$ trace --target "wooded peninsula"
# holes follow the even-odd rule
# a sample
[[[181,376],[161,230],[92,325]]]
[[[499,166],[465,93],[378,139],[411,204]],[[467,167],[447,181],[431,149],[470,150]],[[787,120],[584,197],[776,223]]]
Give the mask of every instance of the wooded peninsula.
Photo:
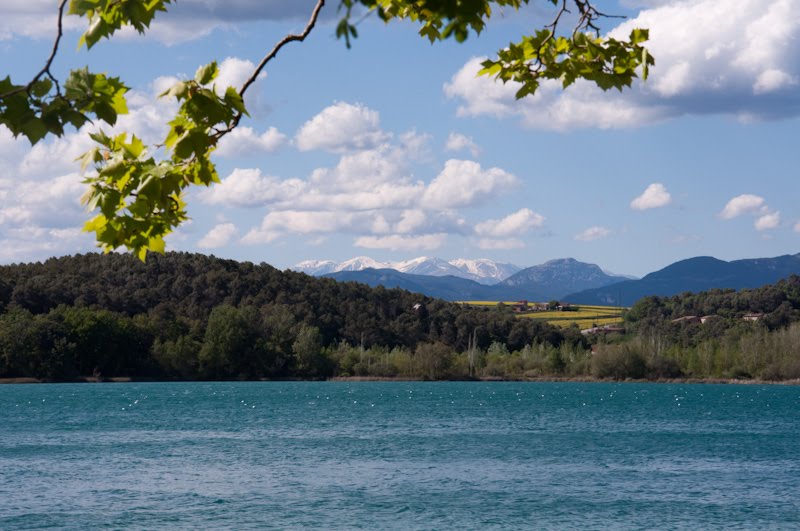
[[[517,318],[508,306],[474,308],[403,291],[311,277],[304,274],[197,254],[149,255],[145,263],[127,254],[91,254],[49,259],[43,263],[0,266],[0,379],[29,378],[47,381],[74,381],[123,377],[146,379],[322,379],[340,377],[439,379],[497,378],[502,379],[573,378],[665,380],[674,378],[788,380],[800,378],[800,277],[796,276],[753,290],[721,290],[641,299],[624,314],[624,332],[585,335],[576,327],[560,328],[535,319]]]

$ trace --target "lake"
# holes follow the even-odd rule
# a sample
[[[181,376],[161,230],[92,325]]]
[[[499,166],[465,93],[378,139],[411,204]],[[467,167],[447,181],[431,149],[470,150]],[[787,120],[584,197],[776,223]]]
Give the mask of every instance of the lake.
[[[674,528],[800,528],[800,386],[604,383],[357,382],[184,382],[170,383],[0,385],[0,529],[39,528],[347,528],[382,529],[525,528],[545,529]]]

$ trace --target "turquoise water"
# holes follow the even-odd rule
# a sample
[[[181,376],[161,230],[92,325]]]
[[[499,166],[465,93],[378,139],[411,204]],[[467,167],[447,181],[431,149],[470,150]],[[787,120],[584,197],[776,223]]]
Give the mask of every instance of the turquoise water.
[[[619,528],[800,528],[800,387],[777,386],[545,383],[223,382],[217,383],[0,385],[0,529],[39,528],[366,528],[421,529],[488,528],[580,529]]]

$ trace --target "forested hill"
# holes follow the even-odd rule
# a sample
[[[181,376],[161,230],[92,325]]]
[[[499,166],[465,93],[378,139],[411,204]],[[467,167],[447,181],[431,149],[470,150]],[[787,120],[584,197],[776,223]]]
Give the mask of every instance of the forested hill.
[[[473,333],[480,349],[500,341],[515,350],[536,341],[558,346],[575,331],[562,331],[545,323],[516,319],[507,311],[469,308],[396,289],[375,288],[276,269],[268,265],[226,260],[197,254],[171,253],[149,256],[145,264],[127,254],[91,254],[49,259],[43,263],[0,266],[0,377],[24,376],[67,378],[99,373],[104,376],[131,375],[220,378],[235,377],[321,377],[334,373],[338,362],[325,354],[343,344],[417,349],[421,344],[444,345],[455,351],[466,351]],[[581,342],[579,334],[569,341]]]

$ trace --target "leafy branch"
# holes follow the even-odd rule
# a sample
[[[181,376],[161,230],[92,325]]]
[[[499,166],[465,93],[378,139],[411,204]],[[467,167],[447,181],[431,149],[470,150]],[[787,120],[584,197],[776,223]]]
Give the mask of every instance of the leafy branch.
[[[87,208],[101,210],[83,228],[95,233],[98,242],[106,252],[125,245],[144,261],[147,251],[164,252],[164,237],[188,218],[184,196],[185,189],[192,185],[208,186],[220,179],[210,157],[221,138],[235,129],[244,115],[248,115],[243,97],[269,62],[273,60],[284,46],[292,42],[303,42],[314,28],[326,0],[318,0],[303,32],[285,36],[263,57],[241,88],[226,87],[222,96],[213,83],[219,72],[216,61],[199,68],[194,79],[178,82],[159,97],[173,97],[181,104],[177,114],[169,123],[170,128],[164,142],[157,147],[166,148],[168,157],[158,162],[149,155],[143,143],[134,135],[129,142],[125,133],[112,138],[102,133],[91,136],[100,145],[82,156],[84,168],[93,163],[96,173],[84,181],[91,186],[82,199]]]
[[[198,69],[194,79],[178,82],[160,97],[174,97],[180,104],[165,140],[153,148],[166,150],[162,160],[156,160],[138,137],[122,133],[112,137],[101,131],[89,135],[99,145],[80,157],[84,170],[91,165],[95,171],[84,180],[90,187],[81,199],[90,211],[99,211],[83,228],[96,234],[97,244],[107,252],[124,246],[144,260],[148,250],[164,252],[164,237],[188,218],[183,192],[191,185],[208,186],[220,180],[210,156],[222,138],[236,128],[247,111],[242,97],[286,44],[304,41],[315,27],[326,0],[316,1],[303,32],[283,36],[263,58],[240,88],[214,86],[219,69],[215,61]],[[590,80],[605,90],[630,86],[640,67],[644,79],[654,61],[642,44],[649,37],[646,29],[634,29],[627,42],[601,36],[597,21],[608,16],[594,7],[590,0],[545,0],[558,7],[553,23],[498,52],[496,59],[484,61],[481,74],[519,83],[518,98],[534,93],[543,79],[559,79],[565,88],[579,78]],[[86,68],[72,70],[62,86],[51,71],[63,36],[63,17],[68,0],[59,0],[57,17],[57,36],[43,68],[27,84],[15,85],[8,76],[0,81],[0,120],[15,136],[24,135],[33,145],[49,134],[62,136],[67,125],[79,128],[94,118],[113,126],[119,115],[128,112],[125,94],[128,89],[118,78],[92,73]],[[344,39],[348,48],[358,35],[356,24],[373,12],[386,23],[392,20],[409,20],[421,26],[418,33],[432,43],[450,38],[462,43],[472,33],[481,34],[495,7],[508,7],[517,10],[531,0],[339,0],[339,11],[344,13],[336,28],[336,37]],[[78,41],[89,49],[127,25],[143,34],[159,12],[165,11],[174,0],[69,0],[69,14],[86,18],[89,26]],[[577,24],[569,37],[558,36],[558,26],[570,3],[578,9]],[[350,22],[357,7],[366,10],[357,22]]]

